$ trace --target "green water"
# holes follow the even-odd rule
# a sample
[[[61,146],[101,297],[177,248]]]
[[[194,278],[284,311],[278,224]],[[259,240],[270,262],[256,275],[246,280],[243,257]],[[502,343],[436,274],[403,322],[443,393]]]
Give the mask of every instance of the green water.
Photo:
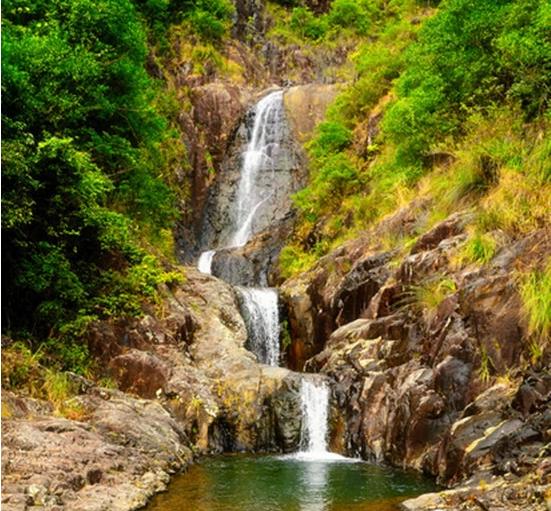
[[[300,461],[269,456],[225,455],[206,459],[192,466],[186,473],[176,477],[169,487],[168,492],[156,496],[148,507],[148,511],[367,511],[389,511],[398,509],[397,504],[407,498],[435,490],[435,485],[417,475],[364,463]]]

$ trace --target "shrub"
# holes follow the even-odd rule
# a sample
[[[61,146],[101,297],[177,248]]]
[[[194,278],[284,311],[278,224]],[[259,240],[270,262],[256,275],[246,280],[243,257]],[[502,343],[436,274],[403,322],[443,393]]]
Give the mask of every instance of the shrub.
[[[290,22],[290,27],[292,31],[301,37],[316,41],[322,39],[326,34],[328,27],[327,22],[325,17],[317,17],[312,11],[306,7],[295,7],[292,12]]]
[[[299,247],[292,245],[288,245],[281,250],[279,257],[279,266],[281,274],[284,278],[288,278],[307,270],[317,259],[315,255],[306,252]]]
[[[335,27],[350,28],[356,31],[360,35],[366,35],[371,25],[372,18],[376,12],[376,8],[373,2],[366,0],[333,0],[328,16],[329,24]]]
[[[316,159],[321,159],[334,153],[337,153],[349,146],[352,140],[352,135],[351,131],[338,121],[324,121],[316,128],[316,136],[308,146],[309,154]]]
[[[193,29],[206,39],[211,40],[219,40],[225,35],[229,27],[229,23],[234,12],[233,4],[228,0],[197,0],[194,4],[194,9],[190,12],[189,17],[190,22]]]

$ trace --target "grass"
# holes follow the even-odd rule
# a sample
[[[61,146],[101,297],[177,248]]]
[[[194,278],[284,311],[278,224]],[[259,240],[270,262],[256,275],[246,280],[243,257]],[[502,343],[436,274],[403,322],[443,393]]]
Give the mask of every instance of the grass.
[[[490,380],[491,376],[491,368],[492,362],[485,348],[482,346],[480,347],[481,363],[480,361],[479,375],[481,380],[486,383]]]
[[[521,276],[519,289],[522,302],[523,312],[527,322],[528,334],[536,340],[543,343],[547,343],[551,336],[551,257],[543,270],[534,269]]]
[[[296,245],[288,245],[283,248],[279,256],[279,266],[281,274],[285,279],[301,273],[310,269],[317,259],[316,254],[312,252],[308,252]]]
[[[486,264],[490,262],[496,253],[497,243],[494,237],[489,233],[473,232],[462,247],[459,253],[456,262],[458,266],[466,263],[473,263]]]
[[[426,310],[431,313],[435,312],[440,304],[449,296],[450,296],[456,292],[457,288],[455,281],[449,278],[442,278],[444,279],[435,280],[416,286],[412,286],[411,289],[415,302],[419,306],[424,310]]]

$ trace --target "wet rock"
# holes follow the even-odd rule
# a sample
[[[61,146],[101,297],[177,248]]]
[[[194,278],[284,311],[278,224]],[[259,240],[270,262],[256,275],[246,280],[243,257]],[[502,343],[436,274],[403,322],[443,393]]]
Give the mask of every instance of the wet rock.
[[[213,258],[212,269],[213,274],[230,284],[250,287],[269,286],[275,282],[274,274],[277,270],[276,266],[281,249],[292,230],[294,216],[290,214],[276,225],[254,236],[244,247],[218,250]]]

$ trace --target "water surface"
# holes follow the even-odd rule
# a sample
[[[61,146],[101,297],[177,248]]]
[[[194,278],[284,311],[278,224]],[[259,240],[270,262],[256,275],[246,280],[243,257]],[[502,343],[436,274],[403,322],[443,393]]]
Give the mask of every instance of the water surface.
[[[347,461],[302,461],[288,457],[231,455],[224,455],[205,459],[193,466],[185,473],[176,477],[166,493],[156,496],[148,507],[148,511],[367,511],[394,511],[401,500],[435,490],[433,483],[417,475],[364,463],[351,463]]]

